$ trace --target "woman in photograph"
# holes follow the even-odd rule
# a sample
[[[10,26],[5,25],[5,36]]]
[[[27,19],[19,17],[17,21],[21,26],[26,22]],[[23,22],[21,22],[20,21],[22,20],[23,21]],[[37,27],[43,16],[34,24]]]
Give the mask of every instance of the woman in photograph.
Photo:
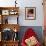
[[[33,9],[28,9],[27,13],[27,17],[33,17],[34,11]]]

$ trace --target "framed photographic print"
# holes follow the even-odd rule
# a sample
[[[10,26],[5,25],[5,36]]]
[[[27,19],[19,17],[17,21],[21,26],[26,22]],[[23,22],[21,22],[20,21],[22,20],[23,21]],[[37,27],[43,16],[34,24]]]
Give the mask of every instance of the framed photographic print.
[[[9,15],[9,10],[2,10],[2,15]]]
[[[9,14],[12,15],[16,15],[17,13],[17,11],[13,10],[11,10]]]
[[[12,10],[14,9],[10,10],[9,14],[12,15],[14,15],[14,10]]]
[[[25,19],[28,20],[35,20],[36,18],[36,8],[34,7],[25,7]]]

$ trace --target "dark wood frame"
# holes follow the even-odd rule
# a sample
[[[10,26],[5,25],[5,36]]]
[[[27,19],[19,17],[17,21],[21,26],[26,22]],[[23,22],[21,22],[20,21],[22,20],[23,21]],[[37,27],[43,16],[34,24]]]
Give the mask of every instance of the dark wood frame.
[[[36,7],[25,7],[25,16],[25,20],[36,20]],[[27,16],[26,11],[27,13],[26,9],[27,11],[29,9],[34,9],[35,10],[35,14],[33,19],[29,18],[31,19],[26,18]]]

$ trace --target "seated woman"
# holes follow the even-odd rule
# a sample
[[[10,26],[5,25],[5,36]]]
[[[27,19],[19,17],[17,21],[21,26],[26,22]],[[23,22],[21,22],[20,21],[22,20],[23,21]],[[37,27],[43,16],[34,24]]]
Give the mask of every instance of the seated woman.
[[[21,43],[22,46],[41,46],[40,42],[38,41],[37,36],[33,29],[32,28],[28,28],[30,29],[26,29],[28,30],[26,31]]]

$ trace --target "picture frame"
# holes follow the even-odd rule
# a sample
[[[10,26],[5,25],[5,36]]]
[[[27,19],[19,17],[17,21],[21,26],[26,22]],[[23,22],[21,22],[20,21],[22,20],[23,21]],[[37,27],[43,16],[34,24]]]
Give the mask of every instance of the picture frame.
[[[2,10],[2,15],[9,15],[9,10]]]
[[[18,12],[15,10],[10,10],[9,13],[11,15],[17,15]]]
[[[36,18],[36,7],[25,7],[25,20],[35,20]]]
[[[14,10],[13,9],[9,11],[9,13],[10,15],[14,15]]]

